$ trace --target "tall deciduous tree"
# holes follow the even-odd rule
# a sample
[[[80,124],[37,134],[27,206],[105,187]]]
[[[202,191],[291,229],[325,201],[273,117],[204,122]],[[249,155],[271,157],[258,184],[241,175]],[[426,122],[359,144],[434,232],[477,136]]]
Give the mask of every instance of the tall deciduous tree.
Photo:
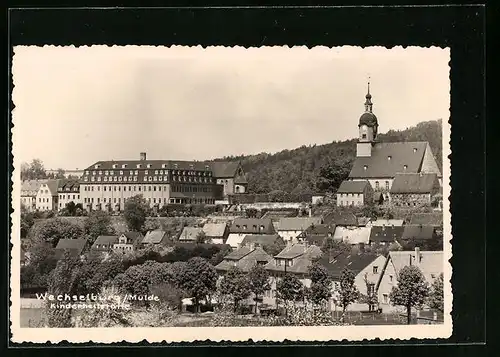
[[[21,166],[21,179],[24,180],[29,180],[46,179],[47,177],[43,162],[39,159],[33,159],[29,164],[24,162]]]
[[[277,292],[278,298],[287,302],[294,302],[303,299],[304,295],[304,286],[296,276],[287,272],[277,283]]]
[[[352,158],[345,158],[343,159],[338,159],[334,161],[330,161],[320,168],[319,172],[319,176],[317,180],[317,188],[322,191],[335,192],[343,181],[347,178],[352,167]]]
[[[188,260],[186,265],[185,263],[178,272],[178,286],[190,297],[194,298],[194,304],[199,312],[200,301],[204,299],[208,300],[215,291],[216,290],[217,274],[214,267],[205,259],[199,257],[195,257]]]
[[[419,268],[415,266],[405,266],[400,271],[398,277],[398,284],[392,288],[392,290],[389,296],[390,300],[393,305],[398,305],[406,307],[407,319],[407,324],[411,324],[411,311],[412,307],[420,307],[426,300],[429,294],[429,289],[428,284]]]
[[[263,294],[267,291],[271,289],[269,281],[269,273],[262,265],[256,264],[249,272],[248,276],[249,282],[249,286],[251,291],[254,295],[255,305],[255,311],[257,314],[258,303],[259,299],[261,299]]]
[[[444,313],[444,293],[443,289],[444,281],[443,274],[441,273],[438,278],[434,280],[431,286],[428,303],[430,307]]]
[[[331,287],[332,281],[325,267],[324,267],[318,263],[315,263],[309,267],[309,276],[311,280],[311,285],[308,291],[308,297],[314,304],[319,305],[324,305],[328,301],[331,296]]]
[[[134,231],[141,231],[146,220],[147,214],[149,210],[148,202],[144,199],[142,195],[137,195],[126,200],[124,210],[124,217],[127,224],[129,230]]]
[[[82,237],[83,231],[81,227],[66,220],[56,218],[46,220],[35,225],[33,228],[32,234],[35,240],[41,242],[48,242],[54,247],[56,246],[60,239],[77,239]]]
[[[349,269],[345,268],[343,269],[340,279],[339,302],[343,309],[342,314],[342,321],[344,321],[345,313],[349,305],[356,301],[359,297],[359,292],[355,284],[355,277],[353,273]]]
[[[96,210],[90,212],[84,223],[84,231],[87,236],[89,244],[92,245],[95,241],[100,235],[111,235],[115,233],[115,230],[112,224],[110,215],[104,211]]]
[[[246,274],[242,270],[237,267],[233,267],[228,271],[227,271],[220,283],[219,290],[222,295],[228,295],[232,297],[234,310],[235,312],[238,309],[240,302],[250,296],[251,292],[250,287],[250,282]]]

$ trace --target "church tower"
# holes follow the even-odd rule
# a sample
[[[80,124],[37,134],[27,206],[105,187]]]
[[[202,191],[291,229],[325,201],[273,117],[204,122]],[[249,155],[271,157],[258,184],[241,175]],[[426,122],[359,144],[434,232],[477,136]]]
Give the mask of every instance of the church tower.
[[[373,104],[371,100],[372,97],[370,93],[370,82],[368,82],[368,90],[366,96],[365,107],[365,111],[360,117],[358,126],[359,132],[356,157],[370,157],[371,155],[372,147],[376,139],[378,128],[378,124],[377,117],[372,113]]]

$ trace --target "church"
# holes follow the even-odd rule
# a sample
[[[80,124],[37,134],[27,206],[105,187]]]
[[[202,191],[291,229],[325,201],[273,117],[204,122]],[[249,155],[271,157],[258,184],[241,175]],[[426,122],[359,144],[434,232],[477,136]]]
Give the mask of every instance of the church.
[[[439,181],[439,185],[442,185],[442,176],[430,146],[428,142],[381,142],[377,140],[378,126],[378,120],[373,111],[372,97],[370,93],[370,84],[368,81],[368,91],[366,95],[365,110],[359,120],[358,128],[359,134],[356,151],[356,157],[347,181],[368,181],[376,194],[383,200],[390,200],[390,192],[395,178],[407,175],[415,176],[415,180],[408,180],[418,185],[419,177],[423,177],[427,174],[435,174]],[[407,191],[412,192],[411,187]]]

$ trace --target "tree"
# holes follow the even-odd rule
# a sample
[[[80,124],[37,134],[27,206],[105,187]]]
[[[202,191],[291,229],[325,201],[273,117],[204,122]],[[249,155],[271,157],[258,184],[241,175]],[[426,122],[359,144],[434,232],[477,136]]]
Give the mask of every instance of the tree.
[[[160,222],[156,219],[146,219],[146,220],[142,228],[142,233],[144,234],[148,232],[149,231],[157,230],[162,228]]]
[[[65,170],[61,169],[63,168],[58,168],[56,173],[53,176],[54,179],[63,179],[67,178],[65,176]]]
[[[287,272],[283,277],[283,278],[278,281],[276,289],[278,298],[286,302],[294,302],[303,299],[304,295],[304,286],[296,276]]]
[[[312,302],[314,304],[318,305],[322,305],[330,299],[331,295],[331,286],[332,282],[327,270],[323,266],[318,263],[315,263],[309,267],[309,276],[311,280],[311,285],[308,291],[308,297]]]
[[[422,273],[418,267],[414,266],[406,266],[401,269],[398,278],[398,284],[392,288],[389,298],[392,304],[396,306],[397,305],[403,306],[406,308],[407,318],[407,324],[411,324],[411,307],[420,307],[426,300],[429,294],[429,288]]]
[[[204,231],[201,231],[197,234],[196,239],[196,243],[198,244],[202,244],[206,243],[207,237]]]
[[[47,176],[43,163],[40,159],[33,159],[30,164],[24,162],[21,166],[21,180],[32,180],[45,179],[48,177]]]
[[[46,242],[50,243],[55,248],[60,239],[77,239],[82,237],[83,231],[81,227],[68,221],[58,218],[46,220],[35,225],[33,228],[32,234],[35,240],[39,242]]]
[[[362,295],[364,302],[368,305],[369,311],[374,311],[375,307],[378,303],[378,299],[377,295],[375,291],[375,284],[369,281],[367,272],[366,274],[365,272],[364,279],[364,280],[366,288],[366,295]]]
[[[336,240],[332,238],[326,238],[323,243],[321,249],[323,253],[328,254],[333,256],[337,256],[337,255],[350,253],[352,249],[351,245],[343,241]]]
[[[234,310],[236,312],[239,306],[240,302],[248,297],[251,293],[249,282],[250,282],[247,276],[242,270],[237,267],[233,267],[226,272],[220,283],[219,290],[222,295],[228,295],[232,297]]]
[[[254,294],[255,308],[255,313],[257,313],[258,306],[258,302],[262,295],[267,291],[271,289],[269,281],[269,273],[261,264],[255,264],[249,272],[248,276],[249,284],[250,291]]]
[[[355,284],[355,276],[349,269],[345,268],[343,269],[340,279],[339,302],[343,309],[342,314],[342,322],[344,322],[345,313],[349,305],[357,300],[359,296],[359,292]]]
[[[129,230],[134,231],[141,231],[146,220],[147,214],[149,210],[149,206],[148,202],[144,199],[142,195],[137,195],[126,200],[124,210],[124,217],[127,224]]]
[[[46,288],[49,275],[56,266],[57,262],[54,249],[51,245],[43,242],[40,242],[31,247],[29,251],[30,257],[30,261],[28,266],[34,270],[34,274],[29,280],[28,275],[30,274],[29,270],[24,272],[24,283],[29,283],[30,282],[32,286],[42,287]],[[23,274],[21,278],[23,281]]]
[[[270,202],[288,202],[290,197],[289,198],[289,194],[285,191],[281,190],[274,190],[270,192],[269,191],[268,198]]]
[[[217,275],[214,267],[207,261],[203,258],[199,257],[190,258],[187,263],[181,266],[182,269],[177,273],[178,280],[177,280],[179,288],[186,292],[188,296],[193,298],[195,307],[199,311],[200,300],[204,299],[209,300],[209,297],[216,291]]]
[[[87,281],[86,286],[89,291],[95,293],[99,292],[106,284],[106,283],[111,281],[120,274],[125,272],[125,267],[123,262],[116,256],[112,256],[111,258],[101,262],[96,266],[94,275]]]
[[[76,204],[72,201],[71,201],[67,203],[65,207],[68,213],[68,215],[73,216],[77,215],[76,214],[76,208],[77,210]]]
[[[32,212],[28,211],[22,204],[21,209],[21,238],[26,238],[31,228],[34,224],[35,223],[34,219],[34,215]]]
[[[443,288],[444,282],[443,273],[441,273],[438,278],[434,280],[431,286],[430,291],[428,304],[430,308],[435,309],[441,312],[444,312],[444,295]]]
[[[286,246],[285,242],[281,239],[277,239],[273,244],[266,244],[262,246],[262,249],[268,254],[273,257],[280,253],[285,247]]]
[[[344,158],[342,159],[332,160],[321,167],[319,171],[319,176],[316,184],[317,188],[321,191],[335,192],[343,181],[347,178],[350,172],[352,165],[352,158]]]
[[[91,246],[100,235],[113,235],[115,232],[114,228],[112,225],[111,218],[109,214],[103,211],[99,210],[95,210],[90,212],[84,223],[84,231],[87,236],[89,245],[90,244]]]

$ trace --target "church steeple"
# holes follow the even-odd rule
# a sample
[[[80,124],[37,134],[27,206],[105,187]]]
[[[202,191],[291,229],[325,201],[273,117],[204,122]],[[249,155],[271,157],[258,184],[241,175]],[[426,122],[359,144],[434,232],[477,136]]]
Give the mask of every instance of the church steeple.
[[[372,110],[373,104],[371,100],[372,97],[370,93],[370,82],[368,79],[368,87],[366,97],[365,95],[366,100],[364,104],[365,106],[365,112],[373,113],[372,112]]]

